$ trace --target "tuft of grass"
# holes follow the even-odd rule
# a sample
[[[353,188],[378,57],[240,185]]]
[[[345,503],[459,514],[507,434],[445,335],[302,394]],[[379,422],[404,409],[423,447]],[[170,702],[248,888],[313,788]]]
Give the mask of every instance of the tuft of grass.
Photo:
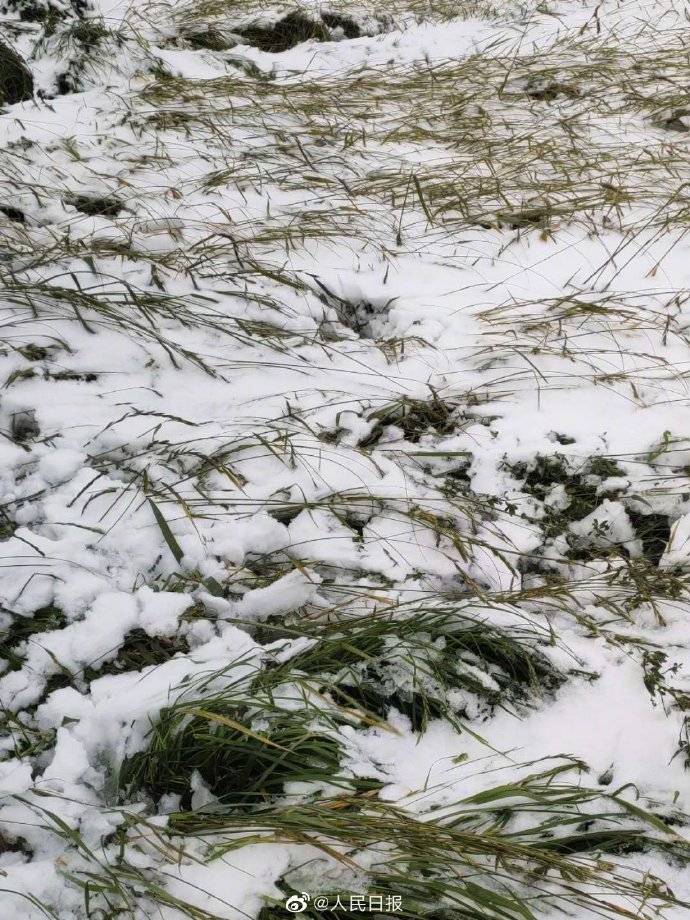
[[[5,628],[0,627],[0,659],[4,660],[10,669],[17,669],[22,666],[24,659],[22,651],[32,640],[33,635],[62,628],[67,622],[64,613],[55,606],[50,605],[35,611],[30,617],[13,613],[9,625]]]
[[[290,698],[276,691],[269,697],[259,694],[243,699],[235,693],[219,693],[200,701],[178,702],[164,710],[152,731],[147,750],[125,761],[120,772],[120,784],[126,795],[131,796],[143,790],[156,799],[165,794],[180,794],[183,806],[190,807],[194,778],[199,776],[221,808],[243,809],[270,804],[283,795],[285,782],[325,784],[347,788],[372,785],[340,774],[341,749],[337,733],[338,724],[343,722],[343,715],[316,706],[307,698],[301,707],[290,706]]]
[[[581,911],[583,916],[622,917],[639,910],[639,917],[652,917],[658,908],[678,902],[659,879],[632,873],[616,863],[615,854],[653,847],[687,858],[685,843],[672,830],[620,796],[569,783],[564,776],[574,765],[567,764],[527,775],[520,781],[496,785],[422,819],[397,806],[363,795],[339,796],[311,804],[300,804],[235,816],[228,812],[173,813],[169,818],[171,829],[207,840],[212,846],[209,855],[214,859],[250,841],[291,843],[321,850],[324,860],[358,876],[358,883],[366,892],[402,895],[406,917],[428,917],[429,904],[454,916],[484,920],[533,920],[545,910]],[[288,877],[290,885],[300,889],[299,871]],[[312,880],[315,865],[308,867]]]
[[[413,731],[424,731],[432,718],[445,718],[459,728],[467,717],[468,700],[480,700],[490,708],[525,705],[557,688],[564,678],[544,654],[549,636],[516,624],[511,630],[495,628],[479,616],[455,611],[451,605],[430,610],[414,608],[393,613],[344,618],[338,617],[325,621],[292,617],[287,622],[262,624],[258,638],[279,643],[281,638],[313,640],[309,648],[280,663],[275,663],[257,675],[254,686],[263,690],[291,680],[322,688],[343,706],[354,706],[384,720],[393,708],[409,718]]]
[[[370,434],[360,441],[359,446],[365,448],[376,445],[387,427],[393,425],[402,430],[404,439],[412,443],[418,443],[425,434],[430,433],[440,436],[456,433],[460,428],[461,415],[459,416],[460,404],[442,398],[434,390],[429,400],[417,400],[404,397],[369,414],[366,420],[375,423]]]

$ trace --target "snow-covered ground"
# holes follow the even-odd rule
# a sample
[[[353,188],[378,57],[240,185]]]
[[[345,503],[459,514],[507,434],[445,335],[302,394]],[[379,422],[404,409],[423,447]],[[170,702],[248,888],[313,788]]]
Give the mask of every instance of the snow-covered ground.
[[[679,0],[400,0],[266,5],[258,0],[1,0],[0,36],[28,60],[35,94],[0,112],[0,917],[285,919],[289,896],[310,895],[303,916],[329,919],[351,914],[444,918],[690,917],[690,242],[690,59],[687,5]]]

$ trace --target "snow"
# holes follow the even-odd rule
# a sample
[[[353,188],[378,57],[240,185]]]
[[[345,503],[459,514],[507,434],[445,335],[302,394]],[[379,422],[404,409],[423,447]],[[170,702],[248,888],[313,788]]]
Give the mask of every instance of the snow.
[[[660,561],[660,565],[666,568],[671,568],[675,566],[686,566],[690,558],[690,515],[685,514],[676,521],[671,529],[669,542]]]
[[[167,889],[182,900],[206,910],[212,909],[215,915],[232,920],[260,910],[265,898],[271,897],[280,898],[281,894],[273,882],[289,867],[289,859],[284,848],[276,846],[247,846],[211,865],[200,865],[192,862],[175,867]],[[219,892],[209,898],[208,892]]]
[[[114,31],[83,64],[67,6],[57,34],[41,40],[41,24],[20,20],[11,1],[1,20],[34,71],[36,98],[2,110],[0,207],[22,209],[24,223],[0,215],[0,640],[0,707],[18,721],[0,725],[0,884],[19,920],[42,917],[41,902],[63,920],[88,916],[75,876],[94,868],[69,834],[56,833],[46,810],[95,847],[104,865],[118,861],[114,830],[137,814],[145,830],[128,830],[127,859],[170,895],[221,918],[257,917],[266,900],[284,898],[280,882],[313,852],[305,845],[253,841],[221,852],[190,834],[172,860],[151,836],[182,804],[179,794],[123,802],[116,787],[122,762],[145,750],[161,712],[179,700],[204,702],[217,693],[252,693],[252,680],[319,647],[294,625],[455,609],[514,638],[527,630],[563,681],[521,701],[488,705],[466,687],[448,689],[459,722],[434,716],[422,731],[395,708],[375,725],[351,712],[336,732],[346,773],[381,780],[379,798],[424,816],[543,763],[580,762],[588,771],[572,782],[614,789],[684,816],[676,831],[687,841],[687,741],[690,500],[687,184],[687,112],[671,132],[655,122],[655,98],[681,91],[682,77],[669,65],[688,24],[675,0],[505,4],[498,14],[445,15],[424,4],[396,4],[379,32],[366,5],[351,5],[372,34],[322,43],[311,39],[277,55],[240,43],[227,52],[194,47],[180,37],[182,21],[206,16],[204,5],[99,0],[90,7]],[[688,887],[674,861],[650,852],[620,857],[626,866],[655,872],[682,892]],[[501,697],[502,684],[479,657],[462,662],[464,676]],[[574,67],[581,96],[529,99],[557,78]],[[554,212],[546,225],[511,226],[511,216],[545,201]],[[667,55],[641,90],[628,56]],[[141,884],[137,916],[182,917],[178,907],[154,905]],[[134,637],[162,659],[131,667],[125,652]],[[117,199],[118,212],[87,213],[74,196]],[[197,772],[191,807],[214,809],[217,800]],[[288,797],[328,796],[329,784],[287,783]],[[296,709],[305,702],[303,688],[290,685],[275,705]],[[551,481],[532,481],[539,457],[555,463]],[[661,559],[653,560],[643,521],[654,521]],[[58,91],[68,64],[81,80],[76,92]],[[620,51],[625,82],[611,66],[611,46]],[[436,399],[450,407],[448,424],[433,414]],[[261,11],[248,1],[233,26]],[[273,642],[270,631],[286,624],[289,635]]]
[[[58,485],[71,479],[82,467],[86,458],[82,452],[75,450],[64,449],[53,451],[39,460],[39,473],[46,482],[52,486]]]

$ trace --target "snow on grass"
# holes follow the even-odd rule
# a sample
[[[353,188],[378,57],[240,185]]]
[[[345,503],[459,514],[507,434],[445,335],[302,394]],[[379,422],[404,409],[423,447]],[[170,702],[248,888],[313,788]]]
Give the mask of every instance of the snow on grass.
[[[4,0],[2,36],[28,58],[36,97],[3,109],[0,196],[0,895],[17,918],[285,918],[288,895],[402,897],[379,916],[483,919],[686,916],[689,908],[688,667],[690,452],[688,445],[688,57],[683,4],[671,0],[535,4],[398,0],[392,3],[98,3]],[[305,917],[337,918],[311,901]]]

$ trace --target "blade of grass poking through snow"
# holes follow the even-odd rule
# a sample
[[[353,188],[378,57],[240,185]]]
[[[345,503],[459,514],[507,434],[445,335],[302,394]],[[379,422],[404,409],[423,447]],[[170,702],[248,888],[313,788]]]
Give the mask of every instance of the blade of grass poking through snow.
[[[191,715],[195,715],[207,719],[212,722],[227,726],[240,732],[246,734],[250,737],[259,742],[283,751],[288,751],[283,745],[277,744],[269,739],[253,731],[246,726],[224,715],[217,713],[212,713],[200,708],[191,709]]]
[[[165,543],[179,566],[183,563],[184,554],[162,513],[152,498],[148,497],[148,501]],[[222,597],[224,592],[222,587],[216,579],[211,576],[207,576],[200,581],[210,593],[216,596]]]
[[[163,516],[160,510],[149,496],[148,501],[165,542],[178,565],[182,563],[184,554],[173,534],[167,522]]]

